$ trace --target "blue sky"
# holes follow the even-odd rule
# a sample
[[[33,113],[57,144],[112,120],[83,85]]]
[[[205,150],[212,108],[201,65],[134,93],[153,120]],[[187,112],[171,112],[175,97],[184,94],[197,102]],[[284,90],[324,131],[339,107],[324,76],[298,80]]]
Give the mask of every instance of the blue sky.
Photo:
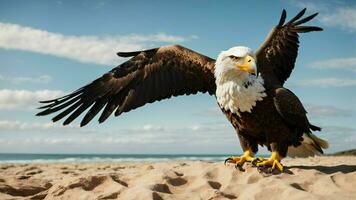
[[[100,125],[95,121],[83,128],[78,127],[78,119],[72,126],[62,127],[60,123],[54,124],[50,122],[51,117],[35,117],[37,101],[59,96],[72,91],[91,81],[124,61],[116,56],[116,52],[142,49],[177,43],[214,58],[222,51],[234,46],[242,45],[257,49],[271,28],[278,22],[282,9],[286,9],[290,20],[303,6],[308,8],[307,13],[320,12],[319,16],[309,24],[322,26],[325,31],[302,35],[296,66],[286,86],[296,94],[305,105],[311,122],[324,128],[318,135],[329,140],[332,146],[326,152],[332,152],[356,147],[356,119],[355,115],[356,101],[356,4],[352,1],[275,1],[155,1],[148,3],[144,1],[15,1],[0,1],[0,152],[59,153],[225,153],[232,154],[241,152],[240,146],[233,128],[218,109],[214,98],[205,94],[179,97],[148,105],[116,118],[112,117]],[[262,153],[267,152],[260,147]]]

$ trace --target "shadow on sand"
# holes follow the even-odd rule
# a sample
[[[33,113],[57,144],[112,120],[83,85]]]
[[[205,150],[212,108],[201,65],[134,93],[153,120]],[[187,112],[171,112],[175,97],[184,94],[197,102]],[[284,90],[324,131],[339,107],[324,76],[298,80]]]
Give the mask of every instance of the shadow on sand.
[[[313,170],[316,170],[322,173],[327,174],[331,174],[335,173],[340,172],[345,174],[353,172],[356,172],[356,165],[345,165],[327,166],[323,166],[319,165],[315,166],[296,165],[294,166],[289,166],[284,168],[283,172],[281,172],[275,169],[272,172],[270,168],[265,168],[263,167],[257,168],[259,173],[265,176],[275,175],[282,174],[282,173],[291,175],[295,174],[290,170],[293,169]]]
[[[329,174],[331,174],[339,172],[344,173],[348,173],[355,172],[356,170],[356,165],[345,165],[327,166],[323,166],[319,165],[315,166],[308,166],[299,165],[295,166],[289,166],[285,168],[290,169],[297,168],[307,170],[316,170],[322,173]]]

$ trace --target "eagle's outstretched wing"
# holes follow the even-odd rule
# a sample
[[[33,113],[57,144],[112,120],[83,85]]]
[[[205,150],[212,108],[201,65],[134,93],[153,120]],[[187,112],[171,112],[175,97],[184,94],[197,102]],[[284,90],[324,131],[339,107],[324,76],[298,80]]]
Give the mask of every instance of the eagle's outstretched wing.
[[[215,60],[178,45],[168,46],[142,51],[132,52],[119,52],[118,55],[124,57],[135,56],[89,84],[79,89],[68,95],[56,99],[40,102],[46,104],[39,109],[46,109],[36,115],[47,115],[55,112],[62,111],[52,119],[54,122],[68,116],[62,124],[66,125],[70,123],[88,108],[91,107],[84,117],[81,122],[81,127],[90,122],[99,111],[103,109],[99,119],[100,123],[104,121],[115,111],[115,116],[152,102],[172,97],[173,96],[194,94],[199,92],[215,94],[215,87],[214,68]]]
[[[314,18],[318,13],[309,16],[301,19],[307,9],[303,9],[300,13],[298,13],[295,17],[285,24],[286,15],[286,11],[283,10],[280,21],[279,21],[278,25],[273,28],[263,43],[256,52],[258,71],[263,75],[267,75],[271,81],[282,86],[288,78],[293,70],[298,51],[299,44],[298,33],[302,33],[314,31],[319,31],[323,30],[322,28],[313,26],[302,26],[302,24],[307,22]]]

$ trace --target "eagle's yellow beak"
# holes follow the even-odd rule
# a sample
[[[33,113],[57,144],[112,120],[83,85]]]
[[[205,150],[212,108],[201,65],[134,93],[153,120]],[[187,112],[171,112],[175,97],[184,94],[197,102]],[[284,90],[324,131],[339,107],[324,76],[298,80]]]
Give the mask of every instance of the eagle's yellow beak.
[[[244,59],[242,63],[243,64],[238,64],[236,65],[240,70],[245,71],[252,74],[256,74],[257,69],[256,68],[256,64],[255,60],[252,56],[248,55],[243,58]]]

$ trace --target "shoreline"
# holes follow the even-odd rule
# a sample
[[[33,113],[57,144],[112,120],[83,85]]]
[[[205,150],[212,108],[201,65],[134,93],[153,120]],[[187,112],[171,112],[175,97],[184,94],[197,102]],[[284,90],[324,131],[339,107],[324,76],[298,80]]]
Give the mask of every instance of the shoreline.
[[[215,162],[220,161],[224,161],[226,158],[237,154],[68,154],[60,154],[56,153],[50,154],[28,153],[0,153],[0,164],[12,163],[13,164],[40,163],[62,163],[81,162],[85,163],[96,162],[139,162],[143,161],[152,162],[177,161],[211,161]],[[352,149],[329,154],[321,155],[323,156],[356,156],[356,149]],[[269,157],[269,155],[257,154],[256,157]]]

